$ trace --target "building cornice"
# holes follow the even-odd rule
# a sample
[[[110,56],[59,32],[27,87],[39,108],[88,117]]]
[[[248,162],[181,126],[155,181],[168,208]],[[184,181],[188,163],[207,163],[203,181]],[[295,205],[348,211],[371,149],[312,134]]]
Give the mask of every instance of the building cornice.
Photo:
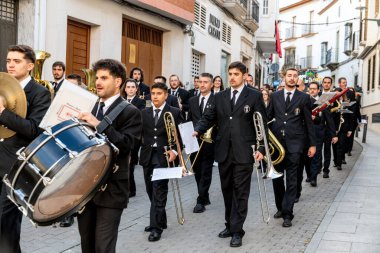
[[[280,8],[279,12],[282,13],[280,12],[286,11],[290,9],[294,8],[307,3],[312,2],[312,0],[303,0],[298,2],[297,2],[293,4]]]
[[[318,14],[319,15],[321,15],[336,3],[338,2],[338,0],[334,0],[331,2],[321,10]]]

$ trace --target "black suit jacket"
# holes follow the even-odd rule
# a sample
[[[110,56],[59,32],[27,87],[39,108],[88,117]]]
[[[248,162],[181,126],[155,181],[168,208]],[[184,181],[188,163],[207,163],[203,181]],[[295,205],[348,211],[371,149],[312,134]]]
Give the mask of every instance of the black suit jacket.
[[[189,108],[189,106],[188,101],[190,97],[190,93],[184,89],[180,88],[179,88],[174,96],[179,97],[181,99],[182,109],[183,111],[187,112]],[[170,88],[168,91],[172,96],[172,92]]]
[[[215,160],[220,163],[225,161],[229,152],[233,152],[234,157],[238,163],[248,164],[249,163],[253,163],[253,153],[251,145],[256,145],[256,134],[253,119],[253,113],[256,111],[260,112],[263,118],[265,129],[267,131],[266,125],[267,120],[265,108],[261,93],[250,88],[244,87],[236,102],[233,111],[231,109],[231,88],[227,89],[215,95],[215,101],[214,106],[212,106],[206,110],[196,126],[195,129],[198,133],[203,133],[213,125],[217,125],[218,129],[217,135],[215,141]],[[265,154],[263,146],[260,146],[259,151],[263,154]],[[232,145],[232,151],[229,149]]]
[[[321,138],[325,137],[332,138],[337,136],[336,131],[335,124],[332,116],[330,111],[331,109],[332,108],[328,107],[327,108],[317,114],[314,119],[313,122],[315,126],[319,126],[323,128],[324,130],[324,136]],[[319,105],[314,104],[316,100],[313,98],[311,98],[312,108],[313,109],[317,107]],[[320,138],[322,137],[317,134],[316,133],[316,138]]]
[[[116,172],[111,174],[107,181],[107,187],[105,191],[100,191],[94,196],[93,200],[96,205],[111,208],[123,208],[127,207],[129,194],[128,184],[129,176],[129,157],[130,153],[133,148],[135,143],[139,141],[141,134],[142,125],[141,112],[135,107],[129,105],[119,114],[109,127],[105,129],[103,133],[106,135],[110,142],[111,142],[119,149],[119,153],[116,159],[116,164],[120,167]],[[108,109],[104,115],[108,115],[124,98],[119,97]],[[98,108],[98,102],[93,109],[91,114],[95,115]]]
[[[154,118],[153,107],[147,108],[142,111],[143,124],[142,141],[140,155],[140,165],[147,168],[150,164],[151,157],[154,143],[157,142],[157,149],[159,161],[161,166],[167,167],[167,163],[166,158],[164,154],[165,151],[164,146],[168,146],[168,139],[164,121],[164,112],[171,112],[177,125],[183,122],[182,114],[178,108],[172,107],[167,104],[164,107],[156,126],[154,124]],[[174,150],[177,147],[173,147]]]
[[[147,95],[150,95],[150,90],[149,86],[141,82],[139,84],[139,92],[138,96],[140,96],[144,95],[144,99],[150,98],[151,97]]]
[[[137,96],[136,96],[132,99],[131,104],[132,104],[140,110],[144,109],[146,106],[146,101],[143,99],[141,99]]]
[[[295,90],[294,94],[288,107],[285,104],[285,99],[284,90],[283,90],[272,93],[270,107],[268,111],[269,119],[276,119],[271,125],[271,129],[276,138],[283,144],[290,153],[302,153],[305,145],[305,138],[308,138],[310,146],[315,146],[315,133],[313,127],[313,123],[311,115],[311,103],[310,96],[305,93]]]
[[[16,152],[21,148],[26,146],[36,138],[42,131],[38,126],[49,107],[51,102],[51,94],[46,88],[32,80],[25,86],[24,90],[27,101],[27,114],[25,119],[18,116],[7,109],[4,110],[0,116],[0,124],[4,125],[17,133],[15,135],[0,142],[0,177],[2,177],[9,172],[11,168],[16,161]]]
[[[196,96],[198,96],[200,93],[199,89],[197,90],[193,88],[194,89],[191,89],[187,92],[189,92],[189,98]],[[197,92],[196,91],[198,91],[198,95]]]
[[[178,98],[170,94],[168,94],[168,96],[166,100],[166,103],[170,106],[174,107],[179,108]]]

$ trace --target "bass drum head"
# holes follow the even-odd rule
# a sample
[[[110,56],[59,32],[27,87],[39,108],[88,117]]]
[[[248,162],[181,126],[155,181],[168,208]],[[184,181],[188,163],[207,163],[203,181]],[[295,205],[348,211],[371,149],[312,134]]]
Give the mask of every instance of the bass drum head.
[[[40,194],[34,206],[34,210],[32,220],[41,225],[48,225],[60,220],[65,217],[74,213],[88,202],[95,194],[104,180],[109,168],[112,164],[112,154],[111,147],[107,144],[93,146],[83,151],[76,157],[72,159],[55,175],[50,184],[45,187]]]

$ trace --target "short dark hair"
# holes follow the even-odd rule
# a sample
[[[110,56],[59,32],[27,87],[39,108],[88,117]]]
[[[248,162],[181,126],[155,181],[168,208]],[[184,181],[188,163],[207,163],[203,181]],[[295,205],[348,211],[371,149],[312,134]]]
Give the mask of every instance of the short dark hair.
[[[221,76],[217,75],[219,76],[216,76],[214,77],[212,83],[213,81],[213,84],[218,77],[221,81],[221,83],[220,90],[224,90],[223,80]]]
[[[195,79],[198,79],[200,78],[200,76],[195,76],[193,77],[195,81]]]
[[[331,82],[332,84],[333,82],[333,81],[332,77],[327,76],[323,78],[322,81],[323,83],[325,79],[329,79]]]
[[[53,63],[52,68],[59,66],[62,68],[65,73],[66,68],[64,63],[61,61],[57,61]]]
[[[120,89],[120,93],[122,97],[127,98],[127,94],[126,94],[125,90],[127,83],[132,83],[130,82],[134,83],[137,89],[136,96],[139,92],[139,87],[135,79],[129,78],[123,83],[123,84]]]
[[[285,75],[286,75],[288,71],[296,71],[298,74],[299,72],[296,68],[290,67],[292,68],[287,68],[285,71]]]
[[[162,79],[166,85],[167,80],[165,76],[160,75],[153,78],[156,79]]]
[[[36,61],[36,55],[34,51],[30,46],[24,45],[12,45],[8,47],[8,52],[19,52],[24,54],[24,59],[31,61],[34,65]]]
[[[101,59],[94,63],[92,68],[95,72],[95,73],[99,70],[108,70],[111,75],[116,78],[121,78],[122,80],[121,86],[125,83],[126,79],[126,69],[123,63],[120,62],[116,60],[110,59]]]
[[[245,66],[242,62],[236,61],[234,62],[233,62],[228,66],[228,70],[236,68],[237,69],[244,74],[247,73],[247,69],[246,64]]]
[[[142,69],[138,67],[134,67],[130,72],[130,76],[128,77],[133,78],[133,72],[137,70],[138,71],[141,73],[141,77],[140,82],[143,82],[144,80],[144,76],[143,71]]]
[[[346,80],[346,81],[348,80],[344,77],[340,77],[338,80],[339,85],[340,84],[342,80]]]
[[[213,75],[209,73],[205,72],[206,73],[201,73],[199,77],[205,77],[209,78],[212,83],[213,83]]]
[[[319,83],[314,81],[313,81],[309,83],[309,87],[310,89],[310,85],[314,84],[317,85],[317,89],[319,89]]]
[[[82,81],[82,79],[80,75],[76,74],[72,73],[74,74],[70,74],[66,76],[66,79],[73,79],[77,80],[78,84],[81,85]]]
[[[167,93],[168,91],[168,89],[165,83],[156,83],[151,86],[151,90],[155,88],[160,89]]]

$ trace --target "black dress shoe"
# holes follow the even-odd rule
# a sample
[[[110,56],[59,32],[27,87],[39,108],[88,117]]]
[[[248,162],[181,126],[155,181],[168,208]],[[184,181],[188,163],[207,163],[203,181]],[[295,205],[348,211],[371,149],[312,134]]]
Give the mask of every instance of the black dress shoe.
[[[291,227],[292,225],[291,219],[284,219],[284,221],[282,225],[284,227]]]
[[[230,243],[230,246],[233,247],[238,247],[242,246],[242,236],[238,233],[234,233],[232,236]]]
[[[299,201],[299,197],[296,197],[294,201],[294,203],[298,203]]]
[[[72,216],[71,216],[64,218],[60,223],[60,227],[71,227],[69,226],[73,225],[74,221],[74,217]]]
[[[152,229],[152,230],[148,238],[148,241],[152,242],[160,240],[161,236],[161,233],[155,229]]]
[[[317,184],[316,180],[311,180],[310,185],[314,187],[318,186],[317,185]]]
[[[341,166],[337,166],[337,170],[342,170],[342,167]]]
[[[196,204],[196,205],[193,210],[193,213],[203,213],[206,209],[204,205],[200,204]]]
[[[282,218],[282,212],[281,211],[277,211],[274,215],[273,217],[276,219],[281,218]]]
[[[226,228],[218,234],[218,237],[221,238],[227,238],[232,236],[232,235],[229,229],[227,228]]]
[[[150,226],[146,226],[144,230],[146,232],[151,232],[152,231],[152,227]]]
[[[344,160],[342,160],[342,164],[346,164],[348,163]]]
[[[325,173],[327,172],[323,173],[323,178],[329,178],[329,173]]]
[[[352,153],[349,151],[347,155],[350,156],[352,156]]]
[[[306,180],[306,182],[310,182],[310,178],[306,178],[305,182]]]

